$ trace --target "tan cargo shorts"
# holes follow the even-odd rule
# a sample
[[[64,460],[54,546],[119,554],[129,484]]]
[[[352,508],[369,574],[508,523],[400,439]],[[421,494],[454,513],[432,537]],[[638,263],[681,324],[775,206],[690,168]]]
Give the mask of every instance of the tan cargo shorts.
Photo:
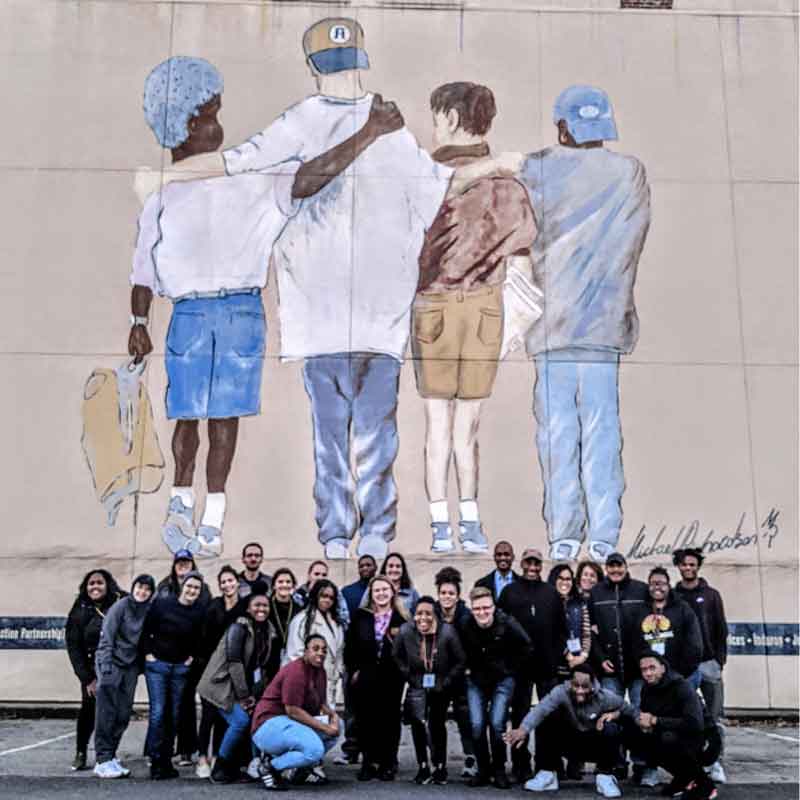
[[[418,294],[414,302],[412,320],[412,348],[418,392],[424,398],[451,399],[482,399],[490,396],[496,376],[503,333],[503,307],[502,284],[467,291],[459,290]]]

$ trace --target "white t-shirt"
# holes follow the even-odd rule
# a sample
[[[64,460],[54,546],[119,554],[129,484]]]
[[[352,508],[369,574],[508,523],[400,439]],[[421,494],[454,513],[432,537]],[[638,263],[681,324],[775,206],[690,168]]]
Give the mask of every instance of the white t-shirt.
[[[344,171],[313,197],[304,200],[298,213],[288,222],[274,251],[280,299],[282,358],[291,359],[342,352],[380,352],[402,359],[409,332],[410,311],[418,279],[418,258],[426,229],[431,225],[447,191],[452,170],[433,161],[406,128],[378,138]],[[261,133],[223,154],[229,174],[245,173],[295,158],[307,162],[350,137],[366,123],[373,97],[370,93],[354,101],[315,95],[290,108]]]
[[[173,299],[194,292],[209,292],[266,286],[268,265],[273,245],[291,216],[301,205],[290,196],[299,161],[279,165],[268,172],[250,173],[241,176],[172,183],[149,196],[139,217],[138,233],[131,277],[131,284],[148,287],[156,293]]]

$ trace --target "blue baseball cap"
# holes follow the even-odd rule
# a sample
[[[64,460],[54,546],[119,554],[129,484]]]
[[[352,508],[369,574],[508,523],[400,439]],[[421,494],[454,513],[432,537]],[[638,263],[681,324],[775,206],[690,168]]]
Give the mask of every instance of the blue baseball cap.
[[[601,141],[618,140],[618,135],[610,100],[606,92],[598,88],[581,85],[573,85],[564,90],[557,98],[554,107],[553,120],[556,124],[563,118],[570,133],[579,145],[589,141]]]

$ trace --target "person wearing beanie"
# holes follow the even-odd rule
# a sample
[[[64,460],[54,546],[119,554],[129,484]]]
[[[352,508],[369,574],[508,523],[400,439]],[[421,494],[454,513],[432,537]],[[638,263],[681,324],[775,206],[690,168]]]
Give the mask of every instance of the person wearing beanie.
[[[118,600],[106,613],[95,655],[95,672],[97,676],[95,738],[96,763],[94,774],[101,778],[122,778],[131,773],[116,757],[118,746],[130,719],[139,672],[139,642],[155,590],[155,581],[151,575],[142,574],[135,579],[129,595]]]
[[[88,744],[94,728],[96,709],[97,676],[95,672],[94,659],[105,615],[113,604],[124,595],[111,574],[103,569],[94,569],[87,573],[80,584],[79,591],[67,619],[65,634],[67,652],[74,671],[81,684],[81,707],[78,715],[76,737],[76,753],[72,765],[73,770],[86,770],[86,756]]]

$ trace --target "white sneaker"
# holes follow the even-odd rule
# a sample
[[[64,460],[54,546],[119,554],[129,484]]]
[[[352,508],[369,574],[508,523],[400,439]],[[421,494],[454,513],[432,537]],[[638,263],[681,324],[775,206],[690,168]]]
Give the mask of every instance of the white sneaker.
[[[568,561],[577,560],[580,550],[582,542],[578,540],[570,539],[563,539],[552,543],[550,549],[550,559],[554,561]]]
[[[587,553],[589,558],[601,564],[605,564],[605,560],[610,554],[614,552],[614,546],[608,543],[600,541],[591,541],[587,548]]]
[[[476,760],[474,756],[466,756],[464,760],[464,765],[461,774],[461,778],[470,778],[476,776],[478,773],[478,769]]]
[[[643,771],[640,783],[641,787],[652,788],[660,784],[661,782],[659,775],[658,769],[654,768],[647,768]]]
[[[524,785],[524,790],[533,792],[556,791],[559,789],[559,782],[555,772],[544,770],[540,770],[533,778],[527,781]]]
[[[221,530],[212,526],[205,525],[201,525],[198,529],[196,538],[200,545],[199,557],[213,557],[221,555],[223,550],[222,535]]]
[[[198,762],[195,769],[195,774],[197,778],[204,779],[209,779],[211,775],[211,765],[206,761],[204,762]],[[248,775],[249,773],[249,766],[248,768]]]
[[[616,779],[612,774],[603,774],[597,773],[595,782],[596,792],[605,798],[619,798],[622,794]]]
[[[261,773],[260,769],[261,765],[261,757],[254,757],[249,763],[247,767],[246,772],[249,777],[254,780],[259,780],[261,777]]]
[[[115,757],[113,761],[122,773],[122,777],[127,777],[131,775],[131,770],[126,767],[121,761]]]
[[[727,781],[725,772],[721,762],[717,760],[713,763],[708,771],[709,776],[713,782],[718,783],[725,784]]]
[[[122,771],[113,759],[95,765],[93,772],[98,778],[111,779],[122,778],[124,775]]]
[[[344,560],[349,558],[349,543],[348,539],[339,538],[328,541],[324,546],[325,556],[325,560]]]
[[[357,554],[359,558],[366,555],[371,556],[380,562],[385,558],[388,552],[388,544],[381,535],[367,535],[360,538],[357,548]]]

